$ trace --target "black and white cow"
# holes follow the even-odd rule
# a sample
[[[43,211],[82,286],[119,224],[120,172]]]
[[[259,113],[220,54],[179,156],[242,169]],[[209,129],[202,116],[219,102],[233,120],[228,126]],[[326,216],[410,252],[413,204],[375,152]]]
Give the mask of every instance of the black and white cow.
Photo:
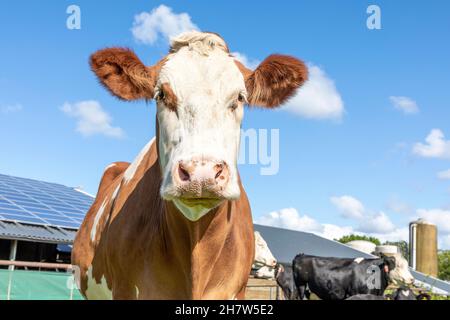
[[[275,278],[277,283],[282,290],[285,300],[298,300],[299,298],[298,292],[294,282],[292,268],[287,266],[285,267],[279,263],[275,269]]]
[[[337,258],[328,258],[312,256],[301,254],[295,257],[292,264],[294,282],[297,288],[300,300],[304,299],[306,287],[313,293],[323,300],[343,300],[351,296],[362,294],[369,294],[382,296],[390,280],[390,272],[395,269],[396,262],[394,257],[385,257],[377,259],[369,259],[359,258],[355,259]]]

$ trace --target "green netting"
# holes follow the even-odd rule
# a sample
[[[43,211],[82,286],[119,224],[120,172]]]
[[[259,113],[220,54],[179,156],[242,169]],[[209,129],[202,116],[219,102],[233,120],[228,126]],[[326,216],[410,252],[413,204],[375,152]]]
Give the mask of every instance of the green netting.
[[[15,271],[0,269],[0,300],[82,300],[83,298],[74,284],[73,275],[69,273],[57,272],[49,272],[14,270]]]

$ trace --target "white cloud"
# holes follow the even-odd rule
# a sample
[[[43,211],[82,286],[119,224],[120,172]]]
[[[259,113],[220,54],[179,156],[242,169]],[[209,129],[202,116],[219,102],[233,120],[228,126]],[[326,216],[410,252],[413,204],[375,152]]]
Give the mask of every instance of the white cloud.
[[[301,216],[295,208],[286,208],[278,211],[274,211],[260,217],[256,221],[257,223],[276,227],[295,230],[299,230],[307,232],[312,232],[319,231],[323,228],[318,222],[311,218],[306,215]]]
[[[332,79],[328,77],[326,73],[319,67],[313,64],[308,64],[309,74],[309,79],[293,98],[287,103],[285,109],[300,116],[310,119],[341,119],[345,111],[343,101]]]
[[[20,104],[16,104],[12,105],[8,105],[0,106],[0,113],[5,114],[7,114],[19,112],[23,110],[23,106]]]
[[[399,110],[406,114],[416,114],[419,112],[419,108],[416,102],[410,98],[409,97],[399,96],[391,96],[389,98],[394,107]]]
[[[119,127],[114,127],[111,125],[112,119],[110,115],[104,111],[99,102],[93,100],[77,102],[72,104],[67,102],[61,107],[62,111],[69,116],[77,119],[77,126],[76,130],[84,136],[89,136],[99,134],[115,138],[120,138],[124,136],[123,130]]]
[[[343,236],[358,233],[356,232],[355,232],[353,228],[349,226],[345,226],[343,227],[331,224],[323,224],[323,228],[321,232],[318,235],[331,240],[338,239],[342,238]]]
[[[383,242],[388,241],[408,240],[408,227],[398,229],[389,227],[389,232],[386,228],[371,228],[371,232],[363,232],[350,226],[340,226],[332,224],[322,224],[307,215],[300,215],[296,209],[292,208],[288,208],[272,212],[255,219],[255,223],[264,225],[293,230],[313,233],[320,236],[331,240],[338,239],[346,235],[354,234],[375,236]],[[385,223],[386,217],[379,218],[378,216],[371,219],[371,223]]]
[[[146,44],[152,45],[156,43],[159,37],[163,38],[167,41],[172,37],[184,32],[195,30],[199,28],[191,21],[191,17],[186,13],[174,13],[172,8],[162,5],[161,5],[151,11],[152,12],[142,12],[134,17],[133,27],[131,29],[133,35],[136,41]]]
[[[421,218],[425,219],[425,220],[437,225],[439,233],[445,233],[449,234],[450,232],[450,211],[446,210],[438,209],[418,209],[417,211],[417,215]]]
[[[307,215],[300,215],[295,208],[287,208],[272,212],[255,219],[255,222],[259,224],[281,228],[312,233],[313,233],[331,240],[341,238],[342,236],[354,233],[353,228],[348,226],[342,227],[331,224],[322,224]]]
[[[383,243],[387,241],[395,242],[396,241],[409,241],[409,228],[407,227],[404,227],[400,228],[396,228],[390,232],[386,233],[372,233],[368,235],[375,237],[381,241],[381,243]]]
[[[426,144],[420,143],[416,143],[413,148],[413,153],[419,156],[429,158],[433,158],[450,159],[450,140],[446,140],[443,132],[439,129],[433,129],[427,137],[426,140]]]
[[[233,55],[235,59],[239,61],[247,67],[254,70],[260,63],[260,61],[255,59],[251,59],[246,56],[246,55],[239,52],[232,52],[232,57]]]
[[[437,176],[439,179],[444,180],[450,180],[450,168],[449,170],[443,171],[438,173]]]
[[[393,232],[396,228],[389,218],[384,212],[380,212],[375,214],[365,217],[360,223],[358,230],[365,233],[370,233],[385,234]]]
[[[331,197],[330,199],[331,201],[341,213],[346,218],[358,219],[362,218],[364,213],[365,209],[363,205],[360,201],[355,198],[350,196],[345,195],[340,197]]]

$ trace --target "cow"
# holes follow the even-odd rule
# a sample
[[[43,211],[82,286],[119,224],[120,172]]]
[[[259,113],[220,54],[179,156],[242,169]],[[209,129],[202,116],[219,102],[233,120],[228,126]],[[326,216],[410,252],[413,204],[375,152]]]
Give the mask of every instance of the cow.
[[[304,299],[305,292],[307,285],[311,292],[315,294],[322,300],[343,300],[351,296],[359,294],[372,294],[381,296],[389,283],[389,272],[395,268],[395,257],[385,257],[377,259],[369,259],[359,258],[355,259],[318,257],[301,254],[295,257],[292,263],[294,282],[296,286],[301,300]]]
[[[395,258],[395,267],[394,269],[390,271],[390,277],[393,284],[401,286],[404,285],[412,285],[415,281],[415,279],[411,273],[409,269],[409,265],[407,260],[399,253],[395,253],[397,254],[381,255],[381,257],[386,256],[390,256]]]
[[[90,58],[91,68],[103,86],[113,95],[124,101],[145,100],[156,100],[155,138],[151,139],[131,164],[122,165],[122,171],[112,166],[106,170],[94,202],[87,214],[75,238],[71,262],[78,270],[81,293],[88,299],[243,299],[254,256],[254,236],[250,205],[237,170],[237,162],[244,105],[273,109],[285,103],[307,79],[308,71],[304,63],[296,58],[284,55],[270,55],[254,70],[248,69],[233,56],[223,38],[216,33],[191,31],[172,38],[169,53],[153,66],[145,66],[131,49],[114,47],[97,51]]]
[[[267,243],[258,231],[254,231],[255,241],[255,251],[254,268],[259,268],[257,267],[265,266],[273,268],[277,265],[277,261],[275,257],[273,255]]]
[[[266,242],[258,231],[254,231],[255,241],[255,257],[254,262],[252,266],[252,272],[256,278],[271,279],[275,279],[275,268],[277,264],[277,260],[273,255]]]
[[[278,285],[281,289],[283,293],[285,300],[298,300],[299,298],[298,291],[295,285],[293,275],[292,268],[289,266],[283,266],[282,264],[278,264],[276,268],[275,277],[276,281]],[[305,295],[309,300],[309,291],[305,291]]]

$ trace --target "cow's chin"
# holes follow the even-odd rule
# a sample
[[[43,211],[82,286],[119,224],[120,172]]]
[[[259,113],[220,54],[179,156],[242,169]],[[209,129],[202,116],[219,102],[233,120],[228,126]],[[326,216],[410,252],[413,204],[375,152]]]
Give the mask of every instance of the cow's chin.
[[[205,198],[178,198],[172,200],[175,205],[178,209],[188,220],[193,221],[197,221],[209,212],[219,206],[225,199]]]

